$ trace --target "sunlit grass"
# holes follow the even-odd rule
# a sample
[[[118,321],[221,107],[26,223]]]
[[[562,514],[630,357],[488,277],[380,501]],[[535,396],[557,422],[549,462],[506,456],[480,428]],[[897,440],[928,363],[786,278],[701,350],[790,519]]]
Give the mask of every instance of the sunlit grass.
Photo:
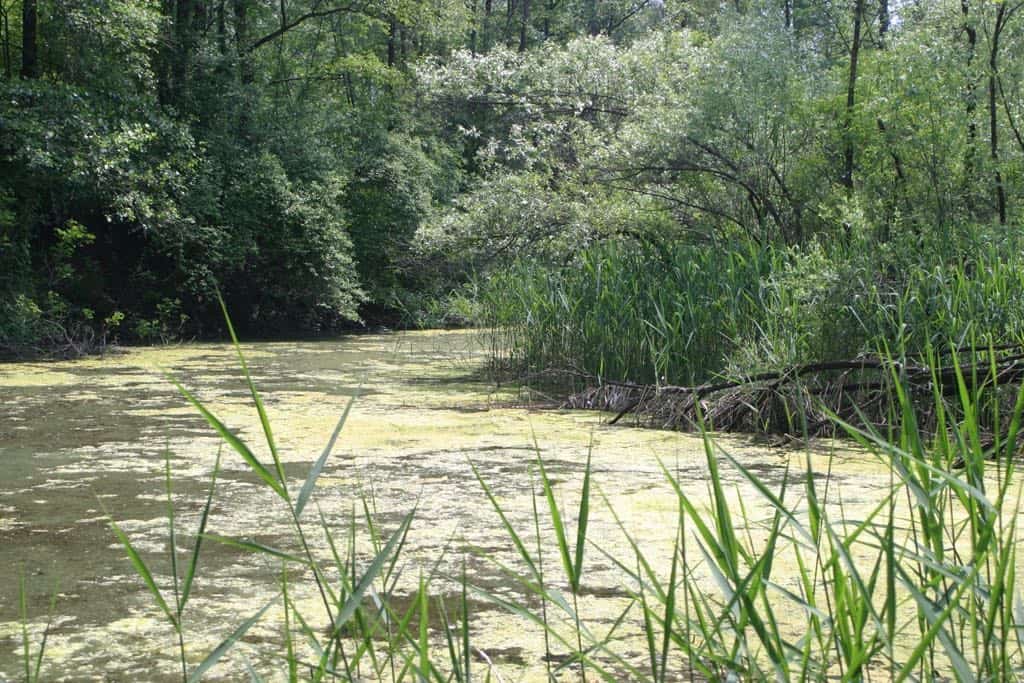
[[[582,251],[570,263],[560,267],[524,262],[477,285],[481,325],[492,331],[492,354],[527,377],[558,370],[562,375],[651,384],[694,385],[724,374],[750,374],[800,363],[845,359],[887,348],[898,357],[924,354],[928,348],[943,349],[1018,342],[1024,339],[1024,308],[1019,301],[1024,288],[1024,264],[1017,252],[981,251],[948,263],[931,256],[890,262],[874,255],[834,247],[835,254],[789,251],[747,245],[669,246],[658,248],[608,242]]]

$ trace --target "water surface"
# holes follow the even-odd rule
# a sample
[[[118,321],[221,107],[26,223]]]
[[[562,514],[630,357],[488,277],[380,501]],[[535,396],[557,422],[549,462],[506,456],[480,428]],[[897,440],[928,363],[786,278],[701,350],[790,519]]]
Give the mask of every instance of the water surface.
[[[692,499],[707,501],[704,443],[693,435],[605,426],[600,413],[525,410],[512,390],[490,384],[482,373],[483,345],[472,332],[427,332],[354,337],[322,343],[262,343],[243,346],[264,397],[292,490],[297,492],[351,396],[360,395],[313,498],[326,519],[342,536],[354,511],[361,516],[365,500],[385,534],[414,506],[418,512],[401,562],[405,589],[411,591],[422,570],[457,576],[464,561],[472,583],[510,598],[519,595],[493,561],[516,565],[515,552],[469,467],[475,462],[522,535],[531,533],[535,447],[539,447],[564,508],[576,509],[586,455],[592,454],[595,486],[652,559],[670,560],[678,516],[676,499],[661,467],[672,469]],[[20,676],[19,575],[26,578],[32,629],[41,630],[50,593],[59,585],[54,629],[50,633],[44,678],[66,680],[177,680],[173,635],[130,566],[105,521],[108,513],[128,532],[165,587],[168,579],[164,454],[170,453],[178,521],[184,531],[195,529],[219,446],[218,438],[166,380],[165,370],[192,390],[269,464],[258,421],[231,347],[190,343],[73,362],[0,365],[0,680]],[[190,662],[194,665],[230,631],[277,591],[278,562],[210,543],[206,547],[186,621]],[[827,443],[805,453],[757,447],[747,438],[723,437],[720,444],[769,482],[780,482],[787,465],[809,457],[819,472],[832,467],[832,479],[849,514],[872,507],[889,483],[889,472],[873,456],[846,450],[834,461]],[[226,450],[208,531],[294,549],[284,507],[261,486],[238,455]],[[620,530],[602,500],[595,496],[581,612],[597,632],[609,627],[629,602],[622,573],[595,546],[633,564]],[[475,597],[472,638],[506,680],[544,680],[543,639],[538,629]],[[214,671],[210,679],[245,680],[240,658],[247,657],[268,680],[280,679],[287,671],[274,656],[281,641],[282,613],[276,606]],[[725,472],[752,520],[769,516],[744,480]],[[623,656],[640,661],[645,656],[638,623],[626,620]],[[296,587],[296,603],[314,621],[321,617],[315,593]],[[557,572],[558,560],[553,544],[545,549],[547,566]],[[455,583],[438,578],[435,590],[456,594]],[[315,540],[315,552],[326,558],[327,545]]]

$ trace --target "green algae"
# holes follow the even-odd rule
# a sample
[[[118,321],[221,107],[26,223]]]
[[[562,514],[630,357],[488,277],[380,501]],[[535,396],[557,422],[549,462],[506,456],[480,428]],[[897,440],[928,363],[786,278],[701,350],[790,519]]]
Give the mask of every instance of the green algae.
[[[398,595],[411,595],[419,570],[443,559],[434,588],[444,594],[457,595],[456,575],[465,560],[471,584],[526,601],[492,563],[520,564],[471,473],[469,463],[477,464],[520,534],[531,533],[536,443],[561,500],[577,501],[587,452],[592,452],[593,483],[649,558],[669,561],[678,520],[678,501],[661,468],[665,465],[693,501],[707,501],[707,470],[702,439],[691,435],[607,427],[599,413],[505,408],[518,398],[513,389],[492,387],[479,378],[485,349],[472,332],[434,332],[360,336],[335,342],[254,344],[242,346],[264,397],[292,490],[297,490],[351,395],[359,396],[314,497],[327,522],[342,535],[366,502],[385,533],[410,509],[417,507]],[[27,575],[31,605],[44,606],[56,576],[61,580],[58,622],[50,637],[48,665],[84,680],[176,679],[171,629],[160,619],[104,522],[104,508],[120,523],[166,588],[169,578],[163,484],[164,452],[171,452],[180,529],[195,529],[219,441],[161,374],[165,370],[185,384],[269,463],[258,423],[231,347],[198,344],[134,350],[104,360],[0,366],[5,401],[0,408],[0,456],[8,467],[0,485],[0,576]],[[185,627],[193,663],[277,590],[278,562],[208,543]],[[742,437],[719,437],[719,444],[770,483],[780,482],[786,469],[801,470],[807,457],[817,472],[831,471],[831,482],[852,518],[871,508],[888,489],[890,469],[870,454],[823,443],[809,452],[765,448]],[[285,510],[234,454],[225,457],[208,530],[279,547],[293,542]],[[472,629],[474,641],[506,675],[518,680],[546,680],[541,631],[483,601],[476,601]],[[621,572],[602,554],[589,552],[579,610],[597,631],[610,626],[628,604]],[[250,632],[245,644],[213,671],[224,680],[240,675],[240,656],[250,657],[268,675],[282,670],[274,658],[284,614],[277,606]],[[0,584],[0,678],[13,676],[18,666],[17,581]],[[589,534],[595,545],[630,563],[620,530],[605,504],[594,504]],[[722,474],[753,520],[769,518],[769,508],[735,472]],[[295,603],[310,620],[324,619],[316,594],[296,576]],[[644,652],[635,621],[624,628],[626,659],[641,662]],[[373,553],[366,533],[355,542],[361,558]],[[543,548],[546,567],[558,569],[557,549]],[[322,540],[313,544],[313,554],[326,561],[330,551]],[[793,570],[783,553],[779,573]],[[795,613],[791,629],[806,627]],[[667,564],[655,568],[667,577]]]

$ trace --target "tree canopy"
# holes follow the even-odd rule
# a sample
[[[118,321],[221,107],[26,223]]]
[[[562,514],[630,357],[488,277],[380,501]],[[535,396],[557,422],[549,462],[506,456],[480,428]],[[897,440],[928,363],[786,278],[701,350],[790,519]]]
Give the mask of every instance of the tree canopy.
[[[425,321],[424,311],[465,282],[523,259],[564,267],[589,245],[627,241],[663,250],[670,242],[808,249],[817,244],[871,244],[878,252],[950,249],[977,235],[1008,236],[1020,224],[1024,155],[1024,3],[1011,1],[745,0],[723,3],[694,0],[460,0],[0,0],[0,342],[7,350],[110,337],[149,340],[216,331],[218,290],[242,328],[254,336],[314,334],[371,322]]]

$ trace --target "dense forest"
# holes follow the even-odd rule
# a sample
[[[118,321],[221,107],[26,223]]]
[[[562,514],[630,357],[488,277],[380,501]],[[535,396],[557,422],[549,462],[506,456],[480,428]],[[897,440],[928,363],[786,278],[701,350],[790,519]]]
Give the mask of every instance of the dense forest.
[[[1024,3],[1007,1],[823,0],[386,0],[0,0],[0,347],[8,353],[85,350],[107,341],[146,342],[220,334],[219,290],[240,329],[250,337],[311,336],[359,326],[481,323],[508,330],[513,355],[528,368],[578,367],[594,374],[649,381],[701,381],[724,370],[846,356],[880,343],[907,349],[1016,338],[1024,329],[1018,298],[1024,278],[1019,234],[1024,166]]]

